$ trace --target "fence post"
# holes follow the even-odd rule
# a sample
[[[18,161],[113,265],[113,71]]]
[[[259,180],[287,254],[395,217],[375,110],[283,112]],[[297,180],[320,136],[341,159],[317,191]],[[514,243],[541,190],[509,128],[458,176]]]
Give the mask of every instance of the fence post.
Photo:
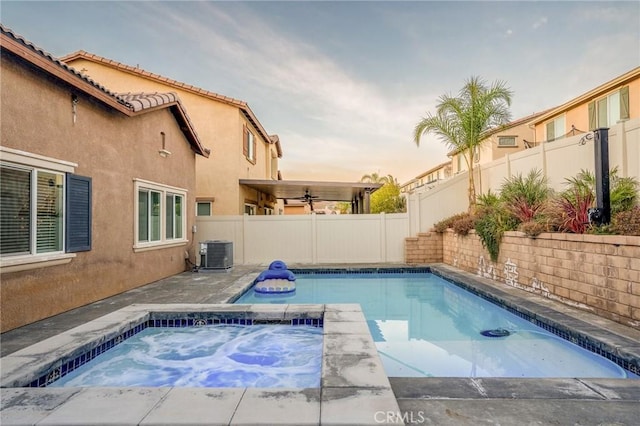
[[[547,157],[546,146],[546,142],[543,141],[540,146],[541,147],[540,151],[541,159],[541,163],[542,175],[546,177],[548,176],[547,173],[547,162],[546,155]]]
[[[380,214],[379,228],[380,226],[380,261],[385,263],[387,259],[386,248],[386,216],[385,212],[381,212]]]
[[[241,232],[242,232],[243,252],[243,264],[247,264],[249,259],[248,258],[248,253],[247,255],[248,247],[248,240],[249,242],[248,234],[247,230],[248,226],[249,215],[245,212],[242,217],[242,219],[241,223],[242,227]]]
[[[312,248],[311,246],[312,256],[312,264],[317,264],[317,228],[316,213],[312,212],[310,216],[311,216],[311,240]]]

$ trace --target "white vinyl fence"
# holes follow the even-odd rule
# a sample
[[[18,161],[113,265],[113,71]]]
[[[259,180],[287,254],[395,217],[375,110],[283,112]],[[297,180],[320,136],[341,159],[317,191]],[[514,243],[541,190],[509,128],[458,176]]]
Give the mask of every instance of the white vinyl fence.
[[[195,241],[224,240],[233,242],[234,264],[267,264],[276,259],[289,263],[321,264],[326,263],[404,263],[404,239],[430,230],[435,223],[454,214],[466,211],[468,207],[468,179],[466,171],[427,191],[410,195],[407,200],[408,214],[342,215],[227,216],[197,217]],[[566,178],[573,177],[583,169],[593,171],[595,167],[593,139],[579,145],[582,135],[548,143],[510,155],[490,163],[477,165],[475,169],[476,193],[497,192],[505,178],[519,174],[526,175],[532,169],[539,169],[547,176],[552,189],[562,190]],[[640,178],[640,118],[615,125],[609,131],[609,160],[611,168],[618,167],[619,176]]]
[[[564,189],[565,179],[576,176],[582,169],[594,172],[595,168],[594,143],[592,139],[580,144],[584,134],[547,143],[509,155],[490,163],[476,165],[474,169],[476,191],[478,195],[489,191],[497,192],[506,178],[520,174],[524,176],[534,169],[542,171],[547,177],[550,187],[559,191]],[[466,211],[468,206],[468,173],[464,172],[427,191],[410,195],[408,201],[411,230],[411,235],[415,235],[419,232],[426,232],[437,222],[458,213]],[[617,167],[619,177],[634,177],[640,180],[640,119],[635,119],[614,125],[608,132],[610,168]]]
[[[404,239],[409,236],[409,214],[312,215],[266,216],[225,216],[197,217],[196,242],[203,242],[209,240],[224,240],[233,242],[234,264],[267,264],[276,259],[289,263],[304,263],[311,264],[334,263],[404,263]]]

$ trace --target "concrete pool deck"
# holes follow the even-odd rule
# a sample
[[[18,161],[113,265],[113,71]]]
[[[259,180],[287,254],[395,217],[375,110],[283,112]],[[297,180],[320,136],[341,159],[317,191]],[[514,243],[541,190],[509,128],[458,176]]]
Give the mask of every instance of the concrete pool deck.
[[[395,405],[366,406],[351,402],[341,407],[337,417],[317,417],[317,422],[323,424],[400,424],[401,419],[407,424],[629,424],[636,424],[640,411],[640,380],[608,379],[399,378],[389,378],[400,412],[395,412]],[[132,304],[182,303],[213,304],[224,303],[248,286],[264,267],[239,265],[226,272],[183,273],[0,335],[0,352],[3,357]],[[445,265],[431,265],[439,272],[496,298],[524,306],[526,310],[551,318],[555,323],[578,329],[587,336],[593,336],[622,354],[640,359],[640,331],[505,285],[492,285],[486,280]],[[20,394],[23,390],[13,388],[1,390],[0,424],[36,424],[27,416],[35,410],[48,408],[34,405],[35,400]],[[112,395],[113,401],[126,412],[127,394],[141,393],[143,403],[157,402],[165,396],[159,389],[132,388]],[[70,398],[69,389],[40,388],[33,391],[42,393],[50,403]],[[408,267],[404,265],[289,265],[290,268],[311,268]],[[175,390],[175,401],[191,401],[203,397],[202,392],[191,389]],[[230,424],[270,424],[266,417],[240,418]],[[300,395],[278,393],[278,398],[285,405],[300,402]],[[95,420],[112,424],[136,424],[116,417]],[[86,390],[88,396],[98,397],[94,401],[106,401],[99,388]],[[365,416],[369,421],[350,419],[350,414],[370,410]],[[158,419],[147,424],[188,424],[186,417],[181,423]],[[58,424],[70,424],[74,422],[72,417],[58,418]],[[299,425],[303,418],[292,415],[288,422]],[[24,422],[16,421],[15,414],[21,412],[26,416]],[[45,416],[41,424],[55,424],[55,416],[47,423]],[[105,408],[105,413],[114,412],[111,405]],[[76,409],[81,411],[87,405],[79,404]],[[75,424],[83,423],[79,415]],[[254,404],[254,412],[260,411]]]

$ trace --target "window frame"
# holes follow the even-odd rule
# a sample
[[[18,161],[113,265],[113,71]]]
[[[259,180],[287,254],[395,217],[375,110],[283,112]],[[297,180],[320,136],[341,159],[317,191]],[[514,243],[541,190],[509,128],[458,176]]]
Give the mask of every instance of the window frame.
[[[517,136],[513,135],[500,135],[502,136],[498,136],[498,140],[497,145],[500,148],[511,148],[518,147],[517,140]],[[508,139],[513,140],[513,144],[505,144],[501,143],[502,139],[503,141],[504,139]]]
[[[64,251],[67,247],[67,230],[66,217],[68,208],[67,203],[67,183],[66,178],[68,174],[73,174],[77,165],[76,163],[0,146],[0,163],[4,167],[30,171],[30,186],[32,190],[30,196],[30,214],[29,223],[31,238],[29,245],[29,252],[21,253],[0,255],[0,269],[2,273],[19,271],[69,263],[77,254]],[[33,192],[34,184],[37,188],[37,172],[52,173],[62,177],[62,194],[61,207],[63,216],[61,222],[61,249],[49,252],[37,253],[37,231],[36,227],[37,217],[37,189]],[[36,206],[35,212],[32,206]]]
[[[186,236],[187,222],[187,215],[185,211],[188,191],[185,189],[157,183],[141,179],[134,179],[134,252],[184,245],[189,242]],[[159,232],[158,239],[152,239],[152,225],[150,220],[153,216],[147,215],[147,221],[149,227],[147,236],[149,240],[140,240],[140,225],[139,196],[140,192],[145,192],[149,194],[159,193],[159,210],[158,215],[159,225]],[[180,223],[182,235],[178,237],[167,237],[167,196],[173,196],[174,206],[176,197],[181,197],[182,212]],[[174,210],[173,223],[174,232],[176,227],[176,218]]]
[[[551,142],[557,140],[563,139],[566,135],[566,120],[565,113],[561,115],[557,116],[551,120],[547,121],[545,124],[546,142]],[[552,124],[553,131],[554,135],[550,138],[548,133],[550,124]]]
[[[244,205],[244,214],[251,216],[256,215],[257,213],[257,206],[256,204],[248,203],[245,202]],[[248,209],[251,211],[247,212],[247,210]]]
[[[588,112],[589,130],[592,131],[600,128],[611,127],[622,121],[630,119],[629,90],[629,86],[626,85],[594,100],[588,103]],[[606,123],[601,122],[601,115],[606,115]],[[617,114],[616,116],[612,115],[614,110]]]
[[[255,165],[257,162],[257,154],[256,137],[246,124],[243,127],[243,153],[245,157],[251,164]]]
[[[196,216],[199,217],[208,217],[212,216],[213,210],[213,202],[208,200],[204,201],[198,201],[197,199],[195,209],[196,207]],[[209,210],[208,214],[204,215],[199,214],[199,209],[200,205],[207,205]]]

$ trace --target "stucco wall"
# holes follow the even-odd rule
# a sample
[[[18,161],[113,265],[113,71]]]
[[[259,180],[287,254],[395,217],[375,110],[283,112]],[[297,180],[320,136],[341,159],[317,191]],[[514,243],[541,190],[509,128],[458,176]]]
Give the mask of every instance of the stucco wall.
[[[406,262],[416,264],[440,261],[494,281],[496,285],[508,285],[582,309],[633,327],[640,327],[640,237],[618,236],[583,235],[560,233],[542,234],[535,238],[530,238],[519,232],[507,232],[503,239],[497,264],[493,263],[474,230],[467,236],[459,236],[450,230],[441,235],[436,233],[422,234],[416,239],[409,238],[405,240],[405,252],[412,255]],[[438,261],[436,250],[438,238],[442,238],[442,257]]]
[[[589,131],[589,124],[588,103],[594,100],[599,100],[619,90],[622,86],[629,85],[629,111],[631,119],[640,117],[640,78],[635,80],[625,83],[594,98],[590,98],[566,111],[551,118],[554,119],[564,115],[565,117],[565,132],[570,132],[572,124],[577,129],[583,131]],[[536,124],[535,129],[536,141],[540,142],[547,140],[546,133],[546,125],[551,119]]]
[[[86,75],[113,91],[120,92],[176,92],[185,106],[188,114],[195,127],[203,145],[212,150],[209,158],[200,157],[197,159],[196,196],[200,198],[215,198],[212,210],[213,215],[232,215],[244,213],[244,197],[238,182],[239,179],[271,179],[270,145],[260,137],[259,133],[246,119],[238,107],[216,101],[174,86],[145,78],[135,74],[118,70],[99,63],[82,59],[77,59],[68,63],[78,70],[85,70]],[[256,138],[256,160],[255,165],[248,161],[243,154],[243,123],[248,126]]]
[[[191,242],[180,246],[134,253],[134,178],[187,189],[187,222],[186,237],[191,240],[191,227],[194,223],[195,183],[195,155],[170,112],[164,109],[133,117],[126,117],[80,93],[53,83],[49,78],[17,66],[3,56],[2,61],[1,87],[2,95],[1,138],[2,146],[75,163],[75,174],[92,177],[92,250],[80,252],[67,264],[2,274],[0,328],[3,332],[181,272],[185,270],[184,252],[191,249]],[[162,141],[160,131],[165,133],[166,147],[172,154],[164,159],[158,154]],[[72,92],[79,97],[75,125],[73,121],[71,98]]]

